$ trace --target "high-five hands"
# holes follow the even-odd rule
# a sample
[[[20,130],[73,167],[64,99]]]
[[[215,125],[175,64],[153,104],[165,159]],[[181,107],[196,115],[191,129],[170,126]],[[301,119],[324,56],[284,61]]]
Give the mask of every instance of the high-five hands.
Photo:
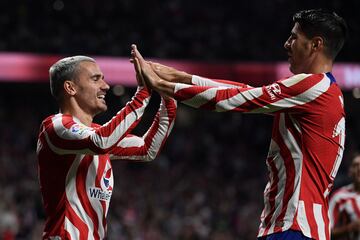
[[[144,60],[144,59],[138,50],[135,44],[132,44],[131,49],[132,47],[131,56],[131,62],[135,65],[135,69],[139,71],[139,73],[142,77],[147,87],[153,89],[163,96],[172,97],[174,93],[175,84],[166,80],[167,79],[171,79],[169,72],[171,68],[163,66],[164,65],[150,63]],[[153,67],[158,71],[160,76],[165,77],[163,78],[159,77],[157,73],[154,71]],[[162,66],[162,72],[159,68]],[[173,73],[174,72],[178,71],[174,69]]]

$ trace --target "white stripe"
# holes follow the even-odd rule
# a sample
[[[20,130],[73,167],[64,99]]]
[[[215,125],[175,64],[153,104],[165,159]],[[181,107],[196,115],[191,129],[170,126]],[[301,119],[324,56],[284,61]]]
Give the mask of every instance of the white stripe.
[[[48,135],[46,131],[45,130],[44,134],[46,141],[51,150],[57,154],[61,155],[68,154],[87,154],[94,155],[95,153],[89,149],[78,149],[74,150],[66,149],[59,148],[52,144]]]
[[[317,224],[318,234],[320,240],[324,239],[324,240],[326,239],[325,230],[325,226],[323,217],[322,212],[322,206],[323,205],[314,203],[313,206],[313,210],[316,223]]]
[[[159,151],[161,146],[166,139],[169,135],[174,125],[174,121],[169,125],[168,108],[167,110],[165,103],[162,103],[159,110],[159,125],[157,130],[147,151],[146,155],[136,155],[124,156],[110,155],[110,159],[126,159],[146,161],[151,161],[155,159]],[[151,127],[144,136],[143,138],[135,136],[125,138],[117,145],[124,148],[129,147],[141,147],[145,145],[145,139],[152,129]]]
[[[88,240],[94,239],[93,238],[93,236],[92,231],[94,227],[91,219],[87,214],[81,204],[77,193],[76,186],[76,176],[78,169],[79,166],[81,162],[84,157],[84,155],[77,155],[73,162],[73,163],[67,175],[66,180],[66,195],[67,199],[69,202],[70,206],[78,217],[86,224],[89,229],[89,236]]]
[[[70,235],[71,239],[80,239],[80,233],[79,231],[65,215],[65,221],[64,223],[65,227],[65,231]]]
[[[310,227],[306,216],[305,205],[303,200],[300,200],[299,203],[297,215],[297,221],[302,232],[306,237],[312,238],[311,233]]]
[[[282,201],[284,193],[285,185],[285,181],[279,179],[277,186],[278,190],[275,201],[275,206],[276,208],[270,220],[271,224],[270,228],[268,230],[267,234],[270,234],[274,232],[274,228],[276,223],[276,219],[279,215],[281,211],[282,207]],[[264,192],[268,193],[272,183],[275,181],[275,177],[286,177],[285,170],[285,166],[283,165],[284,161],[282,157],[278,153],[274,156],[268,156],[268,158],[272,158],[276,168],[278,171],[278,175],[275,176],[273,171],[270,169],[270,165],[268,164],[270,175],[270,181],[267,186]],[[262,223],[260,226],[259,236],[262,235],[266,228],[264,221],[265,219],[271,212],[270,206],[268,198],[268,194],[265,194],[265,207],[263,211]],[[275,152],[279,152],[279,147],[275,141],[271,140],[270,147],[271,151],[268,153]]]
[[[224,111],[228,111],[238,107],[247,102],[259,97],[263,95],[263,91],[261,87],[257,88],[253,88],[246,91],[243,91],[230,98],[219,101],[216,105],[216,111],[220,112]]]
[[[342,161],[343,153],[344,149],[345,137],[345,119],[343,116],[335,127],[333,134],[333,137],[339,136],[339,145],[338,149],[337,156],[334,162],[333,168],[330,175],[333,178],[331,179],[335,179],[337,173],[339,168]]]
[[[312,101],[328,90],[330,86],[330,81],[328,78],[324,77],[322,80],[312,87],[304,92],[295,96],[289,98],[285,98],[281,99],[278,101],[254,110],[251,112],[256,113],[263,113],[272,112],[280,110],[284,108],[289,108],[302,105]]]
[[[295,175],[294,180],[294,186],[293,184],[294,192],[289,200],[284,218],[285,225],[283,226],[283,230],[289,229],[293,223],[294,216],[295,216],[298,204],[300,193],[301,177],[303,160],[303,156],[300,148],[294,137],[290,131],[286,128],[285,121],[285,113],[280,113],[279,131],[285,143],[291,154],[292,159],[293,159]]]
[[[293,124],[293,125],[299,134],[302,134],[302,132],[300,124],[293,116],[292,114],[289,114],[289,116]]]
[[[86,187],[87,197],[89,200],[94,211],[95,211],[98,218],[99,226],[98,232],[101,240],[105,235],[105,230],[103,224],[102,225],[103,211],[102,206],[100,202],[100,200],[96,199],[90,197],[89,190],[91,187],[95,187],[96,177],[97,179],[97,174],[99,166],[99,158],[96,154],[93,158],[93,162],[92,163],[89,167],[86,178]],[[102,177],[104,176],[100,175],[100,181],[103,181]]]
[[[290,87],[300,82],[308,77],[312,75],[313,74],[298,74],[296,75],[295,75],[289,78],[285,79],[281,81],[280,81],[284,86],[289,87]]]
[[[142,106],[129,114],[118,124],[109,137],[103,137],[95,133],[93,129],[86,126],[80,123],[84,128],[83,134],[77,134],[71,132],[71,128],[66,128],[62,123],[62,114],[55,115],[52,119],[55,131],[59,138],[65,139],[83,139],[89,136],[92,142],[98,147],[102,149],[107,149],[114,145],[119,139],[128,129],[135,121],[141,117],[148,102],[149,102],[149,97],[143,100]],[[89,154],[93,155],[95,153],[87,148],[74,150],[64,149],[57,147],[51,143],[46,131],[45,132],[45,136],[48,143],[51,149],[58,154],[68,154],[76,152],[76,153]],[[123,110],[120,110],[112,119],[101,127],[105,127]],[[77,122],[75,117],[73,117],[74,121]]]
[[[115,144],[119,139],[128,129],[132,124],[142,116],[149,100],[149,98],[147,98],[143,100],[142,106],[129,114],[120,122],[109,137],[104,137],[95,133],[90,136],[91,140],[93,141],[96,146],[102,149],[106,149],[109,148]],[[110,120],[101,127],[106,127],[107,125],[111,123],[112,120]],[[112,118],[114,119],[122,110],[120,110],[120,112],[115,116]]]
[[[236,87],[238,88],[241,86],[237,85],[228,83],[218,82],[211,79],[206,78],[195,75],[193,75],[192,78],[192,84],[196,85],[197,86],[210,86],[215,87],[222,86],[232,88]]]
[[[51,119],[52,121],[55,132],[57,135],[59,137],[66,140],[78,140],[87,138],[89,135],[93,134],[94,130],[90,127],[87,126],[80,122],[77,118],[73,117],[72,118],[75,123],[79,124],[83,130],[82,130],[81,134],[72,132],[72,127],[68,128],[63,125],[63,114],[57,114]]]
[[[205,104],[216,97],[216,94],[218,90],[228,89],[224,87],[213,87],[215,88],[210,88],[204,91],[197,94],[191,98],[183,101],[181,102],[187,105],[191,106],[195,108],[199,108],[201,106]],[[177,92],[179,90],[187,88],[192,87],[191,85],[181,84],[176,84],[175,87],[176,90],[174,91]]]

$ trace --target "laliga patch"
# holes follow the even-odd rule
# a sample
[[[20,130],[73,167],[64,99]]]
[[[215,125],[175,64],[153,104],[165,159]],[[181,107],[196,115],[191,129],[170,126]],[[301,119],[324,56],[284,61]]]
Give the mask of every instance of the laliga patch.
[[[74,133],[81,135],[86,131],[87,127],[85,125],[79,124],[75,124],[71,126],[71,132]]]

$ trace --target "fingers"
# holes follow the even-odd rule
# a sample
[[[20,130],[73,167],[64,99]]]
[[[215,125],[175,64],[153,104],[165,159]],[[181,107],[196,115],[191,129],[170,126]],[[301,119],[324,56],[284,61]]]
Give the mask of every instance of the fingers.
[[[144,80],[142,75],[141,70],[138,59],[136,58],[134,59],[133,60],[134,67],[135,69],[137,82],[139,86],[144,86]]]
[[[157,81],[159,80],[157,76],[153,71],[148,62],[146,62],[138,50],[135,44],[131,44],[132,51],[131,49],[132,60],[134,64],[135,68],[136,71],[140,73],[141,76],[144,81],[145,85],[151,88],[155,89]]]
[[[146,63],[142,56],[138,50],[136,45],[134,44],[131,45],[132,51],[132,53],[131,51],[133,58],[137,58],[139,61],[141,67]]]

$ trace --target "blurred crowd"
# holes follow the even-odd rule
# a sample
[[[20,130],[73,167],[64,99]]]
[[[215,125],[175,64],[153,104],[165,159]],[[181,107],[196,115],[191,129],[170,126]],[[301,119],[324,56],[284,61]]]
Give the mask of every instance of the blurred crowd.
[[[121,161],[113,162],[114,174],[114,189],[109,211],[108,226],[108,240],[165,240],[169,239],[186,240],[246,240],[255,238],[262,208],[262,194],[267,178],[265,160],[270,138],[272,116],[231,113],[215,113],[196,110],[180,105],[175,127],[159,157],[153,163],[133,163]],[[3,84],[1,85],[0,104],[0,239],[9,240],[40,239],[43,228],[44,214],[37,176],[37,162],[35,150],[39,124],[44,117],[57,112],[56,104],[51,98],[47,85],[39,84]],[[358,125],[360,118],[354,107],[359,103],[347,92],[345,98],[348,111],[347,138],[344,160],[337,178],[337,187],[348,181],[346,171],[350,154],[358,148],[356,141],[360,133]],[[126,94],[119,98],[111,94],[106,98],[110,107],[107,113],[100,116],[96,121],[102,124],[132,96],[134,89],[127,89]],[[155,96],[139,127],[134,130],[138,134],[142,134],[151,123],[152,115],[156,110],[159,99]]]
[[[227,61],[231,60],[242,61],[279,61],[287,59],[282,46],[288,37],[293,24],[291,18],[296,11],[308,8],[324,8],[333,9],[346,19],[350,27],[350,38],[338,59],[342,61],[358,61],[358,57],[354,53],[360,40],[359,16],[353,13],[353,9],[360,9],[360,2],[356,0],[343,1],[339,0],[323,0],[319,1],[301,0],[290,1],[282,0],[263,1],[207,0],[194,1],[188,0],[159,0],[133,1],[129,0],[115,1],[76,0],[72,1],[60,0],[38,1],[24,0],[0,1],[0,51],[20,51],[40,53],[72,55],[77,54],[123,56],[129,56],[130,43],[136,43],[147,57],[185,59],[193,59],[205,61]]]
[[[300,9],[321,7],[333,9],[346,19],[350,27],[350,37],[339,57],[339,61],[357,62],[360,37],[359,16],[352,12],[360,7],[360,1],[324,0],[320,1],[300,0],[296,1],[276,0],[271,1],[161,0],[133,1],[57,0],[43,1],[15,0],[11,1],[0,1],[0,52],[25,52],[67,55],[83,54],[92,55],[129,56],[129,45],[135,42],[147,57],[209,61],[281,61],[285,59],[283,45],[292,27],[291,15]],[[161,154],[153,163],[113,162],[115,187],[109,211],[108,228],[108,240],[164,240],[168,239],[189,240],[246,240],[255,238],[262,208],[262,194],[267,178],[265,160],[270,138],[272,120],[270,116],[246,115],[236,113],[216,114],[180,106],[174,130]],[[41,239],[44,216],[37,176],[37,163],[35,151],[39,124],[44,117],[57,112],[56,104],[51,98],[47,84],[14,84],[0,83],[0,239],[7,240]],[[343,162],[336,180],[335,188],[348,181],[346,173],[350,154],[359,149],[360,117],[356,111],[358,103],[349,92],[345,94],[345,104],[347,111],[347,132],[346,149]],[[110,94],[108,98],[109,112],[98,118],[98,123],[103,123],[126,102],[135,89],[129,89],[121,99]],[[155,111],[157,104],[153,104],[151,113]],[[145,127],[136,130],[142,132]]]

